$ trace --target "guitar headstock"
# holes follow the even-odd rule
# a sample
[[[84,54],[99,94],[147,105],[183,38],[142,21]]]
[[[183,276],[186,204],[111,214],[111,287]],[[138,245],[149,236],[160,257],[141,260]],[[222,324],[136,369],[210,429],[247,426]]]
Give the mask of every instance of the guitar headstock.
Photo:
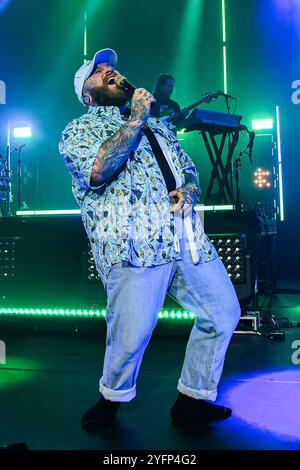
[[[218,92],[212,93],[213,92],[209,92],[205,94],[204,94],[202,98],[203,102],[208,103],[209,103],[215,99],[219,96]]]

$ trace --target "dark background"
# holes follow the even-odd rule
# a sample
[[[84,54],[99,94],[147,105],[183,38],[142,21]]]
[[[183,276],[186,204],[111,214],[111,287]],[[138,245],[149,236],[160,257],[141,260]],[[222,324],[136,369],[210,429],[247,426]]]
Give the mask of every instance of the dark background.
[[[182,107],[200,98],[204,92],[223,89],[221,0],[51,0],[47,1],[27,0],[0,1],[0,79],[7,83],[7,105],[0,105],[0,154],[5,150],[7,120],[16,125],[31,124],[34,138],[27,142],[22,155],[24,165],[23,196],[30,209],[71,209],[77,207],[71,192],[70,177],[58,152],[57,147],[61,132],[68,122],[86,111],[73,92],[73,77],[84,58],[83,50],[84,12],[87,16],[87,57],[91,58],[96,51],[105,47],[115,48],[119,57],[118,69],[134,83],[152,90],[157,76],[161,72],[172,73],[176,78],[176,88],[173,97]],[[299,226],[298,205],[300,193],[299,176],[299,105],[292,105],[292,81],[300,79],[298,68],[300,51],[300,5],[296,0],[226,0],[226,10],[228,73],[228,93],[238,97],[237,113],[242,114],[244,123],[250,125],[252,118],[275,117],[275,106],[279,104],[281,112],[284,189],[286,217],[280,228],[280,248],[291,269],[297,273],[300,254],[298,239]],[[209,160],[195,135],[188,135],[182,143],[190,153],[198,168],[201,186],[205,187],[210,171]],[[210,109],[225,111],[224,103],[219,100],[210,105]],[[246,143],[242,137],[238,149]],[[13,153],[13,169],[17,163]],[[21,143],[12,142],[13,148]]]

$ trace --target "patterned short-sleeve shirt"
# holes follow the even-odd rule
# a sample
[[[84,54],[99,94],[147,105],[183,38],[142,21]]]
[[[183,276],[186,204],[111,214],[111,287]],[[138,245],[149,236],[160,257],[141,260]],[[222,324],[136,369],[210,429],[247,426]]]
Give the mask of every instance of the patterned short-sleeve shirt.
[[[111,106],[90,107],[87,113],[70,122],[63,131],[59,146],[59,150],[72,176],[72,189],[74,196],[80,207],[82,219],[90,242],[97,270],[104,285],[112,265],[119,262],[136,266],[149,266],[160,265],[175,259],[181,259],[174,214],[170,210],[172,203],[163,177],[148,140],[144,135],[130,152],[126,161],[111,180],[97,188],[91,186],[90,182],[92,167],[101,144],[117,132],[124,124],[119,108]],[[174,133],[157,118],[149,118],[147,124],[165,144],[175,170],[184,185],[184,175],[188,173],[196,174],[196,169],[191,159],[180,146]],[[193,209],[192,220],[193,243],[196,248],[195,263],[208,262],[219,255],[203,230],[199,216]]]

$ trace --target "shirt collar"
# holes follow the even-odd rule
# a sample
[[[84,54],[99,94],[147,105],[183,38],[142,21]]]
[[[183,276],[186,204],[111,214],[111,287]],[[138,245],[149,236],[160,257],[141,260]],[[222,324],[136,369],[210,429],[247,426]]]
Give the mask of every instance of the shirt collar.
[[[90,106],[88,109],[87,113],[96,115],[100,116],[113,117],[121,118],[121,116],[119,108],[115,106]]]

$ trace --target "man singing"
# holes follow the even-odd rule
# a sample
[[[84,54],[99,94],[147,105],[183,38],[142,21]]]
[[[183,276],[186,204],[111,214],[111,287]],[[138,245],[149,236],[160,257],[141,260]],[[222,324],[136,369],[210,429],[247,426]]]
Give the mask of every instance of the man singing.
[[[177,387],[179,395],[170,412],[172,420],[179,425],[194,424],[224,419],[231,415],[231,409],[214,404],[227,348],[240,315],[240,307],[231,281],[214,247],[205,233],[194,207],[200,191],[193,162],[180,146],[173,132],[158,119],[150,116],[150,108],[155,98],[144,88],[134,90],[129,113],[125,109],[131,94],[122,77],[116,70],[117,54],[109,48],[97,52],[92,60],[82,65],[75,75],[75,90],[80,102],[88,106],[87,113],[71,121],[62,133],[59,149],[72,176],[73,193],[81,209],[82,218],[92,249],[95,263],[107,295],[106,321],[107,325],[106,348],[102,375],[99,383],[100,399],[82,417],[82,428],[89,432],[97,432],[111,423],[120,404],[132,400],[136,395],[136,383],[144,352],[148,344],[167,293],[179,302],[185,309],[197,315],[189,339]]]

